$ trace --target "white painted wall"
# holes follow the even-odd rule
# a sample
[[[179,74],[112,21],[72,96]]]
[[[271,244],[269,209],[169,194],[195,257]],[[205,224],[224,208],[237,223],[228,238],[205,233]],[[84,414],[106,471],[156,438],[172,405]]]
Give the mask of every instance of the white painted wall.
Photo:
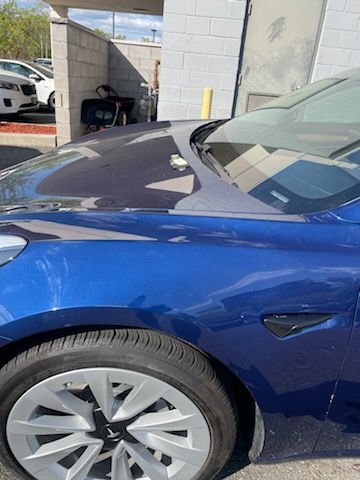
[[[360,67],[360,0],[328,0],[327,8],[325,17],[313,74],[312,81],[315,81],[355,67]]]
[[[115,88],[120,96],[136,98],[137,102],[133,111],[133,116],[140,122],[146,119],[139,114],[138,104],[143,95],[148,92],[140,85],[144,82],[152,84],[154,74],[155,64],[161,57],[161,44],[157,43],[143,42],[137,42],[125,40],[111,40],[109,46],[109,84]]]
[[[233,102],[239,58],[241,40],[246,4],[246,0],[165,0],[164,7],[164,31],[162,45],[161,85],[159,103],[159,119],[200,119],[202,92],[204,87],[210,86],[214,89],[213,118],[225,118],[230,116]]]
[[[77,138],[83,134],[85,126],[81,122],[81,107],[83,99],[96,97],[95,88],[101,84],[108,83],[108,62],[109,58],[108,47],[108,41],[97,35],[93,32],[65,18],[52,18],[52,44],[56,99],[57,140],[59,145],[66,143]]]

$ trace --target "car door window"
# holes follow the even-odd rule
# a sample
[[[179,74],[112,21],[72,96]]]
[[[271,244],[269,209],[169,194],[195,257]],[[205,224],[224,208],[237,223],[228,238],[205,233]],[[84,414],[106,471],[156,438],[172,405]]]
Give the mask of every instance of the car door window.
[[[31,69],[20,64],[14,63],[8,63],[8,70],[9,70],[14,73],[27,77],[34,73]]]

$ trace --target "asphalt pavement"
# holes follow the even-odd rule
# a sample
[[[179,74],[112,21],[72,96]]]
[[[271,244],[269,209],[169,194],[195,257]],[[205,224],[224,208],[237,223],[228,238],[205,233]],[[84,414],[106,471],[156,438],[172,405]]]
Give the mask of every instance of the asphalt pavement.
[[[233,468],[230,465],[216,480],[360,480],[360,460],[353,459],[351,460],[342,460],[336,459],[334,460],[323,460],[300,462],[293,462],[277,465],[264,465],[260,466],[252,465],[248,466],[241,470],[229,475],[226,473]],[[12,476],[6,476],[0,463],[0,480],[19,480]]]
[[[19,115],[12,115],[2,116],[0,120],[19,123],[44,124],[50,124],[52,125],[56,123],[55,116],[50,110],[45,108],[42,108],[34,112],[18,114]]]
[[[256,466],[252,465],[234,474],[222,478],[228,480],[359,480],[360,476],[360,460],[341,460],[338,459],[334,460],[323,460],[300,462],[293,462],[277,465]]]
[[[360,480],[360,458],[353,459],[315,460],[311,461],[291,462],[274,465],[250,465],[240,448],[238,448],[222,473],[218,476],[216,480]],[[0,147],[0,170],[43,153],[43,151],[29,148],[5,147]],[[19,480],[14,477],[6,476],[0,463],[0,480]]]
[[[223,471],[215,480],[360,480],[360,458],[350,459],[342,459],[312,460],[302,461],[265,465],[256,465],[250,464],[246,456],[239,447],[234,453],[233,457],[225,467]]]

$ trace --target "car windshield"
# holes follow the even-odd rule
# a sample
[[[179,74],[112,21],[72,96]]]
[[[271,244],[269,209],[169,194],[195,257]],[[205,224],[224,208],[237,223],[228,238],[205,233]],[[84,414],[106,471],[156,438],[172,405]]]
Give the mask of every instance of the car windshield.
[[[360,77],[356,76],[349,79],[329,79],[320,81],[273,101],[259,109],[224,123],[201,139],[202,149],[207,157],[211,156],[211,161],[217,163],[229,181],[240,190],[285,213],[309,213],[335,208],[360,196]]]
[[[52,71],[47,68],[36,63],[29,62],[28,65],[35,69],[48,78],[54,78],[54,75]]]

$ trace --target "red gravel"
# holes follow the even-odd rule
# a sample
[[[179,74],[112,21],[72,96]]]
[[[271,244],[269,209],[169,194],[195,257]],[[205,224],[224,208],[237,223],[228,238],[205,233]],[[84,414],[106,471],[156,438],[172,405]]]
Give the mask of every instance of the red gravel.
[[[7,122],[0,122],[0,133],[28,134],[39,134],[52,135],[56,135],[56,126],[36,124],[32,124]]]

